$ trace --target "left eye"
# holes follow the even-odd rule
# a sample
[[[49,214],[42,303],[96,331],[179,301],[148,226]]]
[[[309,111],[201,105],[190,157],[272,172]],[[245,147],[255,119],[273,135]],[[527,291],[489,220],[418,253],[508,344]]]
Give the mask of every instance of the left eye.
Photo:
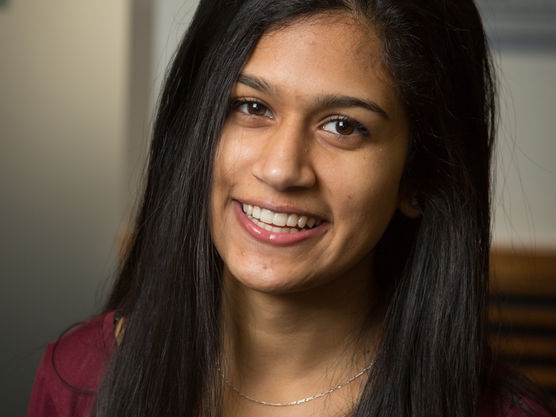
[[[337,119],[330,120],[321,126],[322,129],[335,134],[339,135],[348,136],[354,134],[361,134],[365,136],[369,134],[368,130],[360,123],[354,120],[346,118],[339,118]]]

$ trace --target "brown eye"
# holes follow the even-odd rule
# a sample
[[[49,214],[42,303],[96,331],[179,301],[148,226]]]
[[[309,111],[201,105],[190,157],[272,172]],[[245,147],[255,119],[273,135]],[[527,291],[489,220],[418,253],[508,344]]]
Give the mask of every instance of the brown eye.
[[[344,135],[348,135],[352,134],[355,129],[353,125],[350,123],[344,120],[340,120],[336,122],[336,131],[340,134]]]
[[[262,105],[256,102],[246,103],[247,109],[247,111],[251,114],[260,116],[264,116],[266,112],[266,108]]]
[[[369,132],[362,124],[355,120],[347,118],[339,118],[337,119],[330,120],[321,126],[323,130],[339,135],[344,136],[348,136],[354,134],[360,134],[364,136],[368,136]]]
[[[272,118],[273,117],[272,113],[268,108],[268,107],[261,103],[257,101],[238,100],[233,103],[233,107],[235,110],[248,115]]]

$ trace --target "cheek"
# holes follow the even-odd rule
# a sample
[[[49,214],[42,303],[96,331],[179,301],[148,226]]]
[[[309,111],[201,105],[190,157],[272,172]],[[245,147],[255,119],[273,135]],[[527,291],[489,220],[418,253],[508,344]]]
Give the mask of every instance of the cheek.
[[[230,140],[227,136],[222,135],[217,148],[214,161],[214,173],[215,185],[219,186],[230,181],[232,175],[233,178],[238,168],[238,165],[241,159],[241,154],[240,149],[236,146],[234,146],[234,141]]]
[[[247,144],[240,132],[234,132],[233,129],[225,128],[218,144],[214,158],[213,177],[210,208],[211,218],[211,232],[215,243],[219,242],[223,238],[217,233],[224,233],[226,226],[230,220],[231,211],[228,207],[236,189],[243,188],[250,175],[250,166],[254,153]]]
[[[257,150],[244,134],[240,130],[225,126],[219,143],[215,157],[215,168],[214,166],[215,179],[220,183],[235,183],[239,177],[247,175],[250,171],[250,167],[253,161],[256,157]]]
[[[369,234],[374,235],[381,234],[387,226],[398,205],[400,180],[403,169],[403,154],[401,156],[387,159],[374,157],[362,158],[358,161],[344,164],[337,164],[334,170],[330,171],[328,183],[331,185],[328,191],[335,202],[336,212],[344,225],[350,229],[349,233],[355,235]]]
[[[213,236],[213,241],[219,242],[218,236],[215,236],[215,232],[222,230],[222,225],[225,220],[223,217],[223,211],[234,183],[235,172],[237,169],[237,161],[238,157],[234,155],[234,149],[230,145],[230,141],[226,139],[223,134],[217,147],[214,157],[213,176],[211,191],[211,202],[210,206],[211,218],[211,232]]]

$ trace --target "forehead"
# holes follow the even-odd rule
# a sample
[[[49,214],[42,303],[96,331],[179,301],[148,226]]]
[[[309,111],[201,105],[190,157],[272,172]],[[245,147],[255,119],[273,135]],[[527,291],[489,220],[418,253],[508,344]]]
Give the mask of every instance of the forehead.
[[[309,18],[297,20],[287,25],[268,32],[262,36],[250,58],[246,63],[242,71],[247,74],[262,77],[273,85],[288,89],[297,95],[340,94],[358,96],[366,96],[380,102],[391,110],[399,105],[393,85],[382,63],[382,43],[374,27],[348,15],[338,13],[313,16]]]
[[[261,39],[267,41],[277,38],[286,39],[291,42],[305,42],[311,45],[318,45],[320,40],[324,41],[334,39],[334,44],[339,44],[351,53],[358,56],[368,64],[370,58],[378,58],[370,55],[380,51],[381,42],[373,25],[347,12],[329,12],[297,18],[288,23],[268,30]]]

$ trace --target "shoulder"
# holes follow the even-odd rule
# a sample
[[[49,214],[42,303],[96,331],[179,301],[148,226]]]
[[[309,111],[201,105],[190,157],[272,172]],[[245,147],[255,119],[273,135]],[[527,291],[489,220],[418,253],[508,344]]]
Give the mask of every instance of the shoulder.
[[[48,345],[41,363],[38,368],[29,405],[29,417],[46,417],[55,416],[64,417],[85,415],[92,405],[96,391],[115,346],[114,327],[114,312],[109,312],[95,317],[71,329],[54,342]]]
[[[550,408],[546,399],[541,396],[540,392],[523,390],[522,392],[513,391],[502,393],[492,391],[483,399],[479,414],[480,417],[555,417]]]
[[[85,391],[95,391],[101,378],[104,367],[109,360],[115,345],[114,328],[114,312],[104,314],[94,317],[86,322],[73,328],[48,347],[46,353],[51,359],[48,367],[55,371],[57,377],[61,378],[70,385]]]

